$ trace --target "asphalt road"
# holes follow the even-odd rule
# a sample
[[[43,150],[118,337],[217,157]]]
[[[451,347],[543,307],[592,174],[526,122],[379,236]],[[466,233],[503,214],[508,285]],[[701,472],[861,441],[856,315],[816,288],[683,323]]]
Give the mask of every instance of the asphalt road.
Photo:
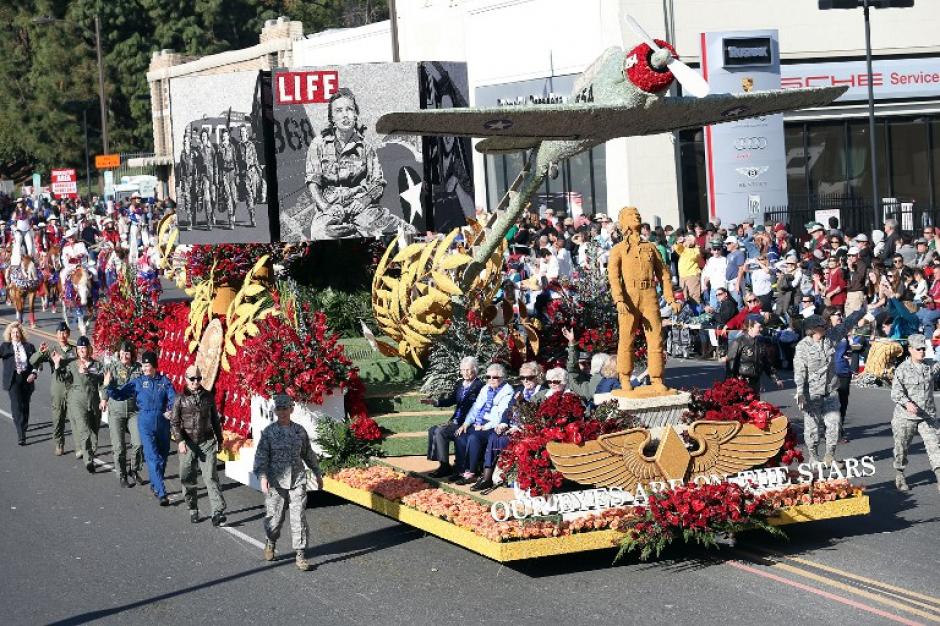
[[[684,624],[927,623],[940,621],[940,589],[937,573],[940,497],[920,441],[913,446],[908,495],[893,488],[888,391],[853,388],[848,423],[849,444],[839,451],[846,456],[875,455],[878,473],[867,480],[873,508],[871,516],[788,526],[789,541],[749,534],[717,553],[673,547],[659,561],[640,563],[631,557],[613,566],[613,550],[503,565],[328,495],[313,495],[307,513],[313,535],[309,555],[317,569],[307,573],[296,571],[290,551],[272,564],[261,560],[263,502],[260,494],[231,482],[225,482],[229,528],[215,529],[206,521],[193,526],[180,499],[177,460],[171,457],[167,473],[173,507],[160,508],[146,487],[121,489],[111,468],[107,428],[100,430],[100,468],[91,476],[74,457],[68,437],[66,456],[52,456],[48,375],[39,380],[32,404],[32,424],[26,448],[17,447],[6,394],[0,397],[0,549],[0,604],[3,624],[220,624],[309,622],[319,624],[514,624],[679,623]],[[705,386],[720,373],[712,363],[671,362],[667,378],[676,387]],[[795,419],[792,389],[765,394]],[[40,330],[50,332],[56,320],[41,314]],[[0,319],[13,317],[8,308],[0,308]],[[289,548],[287,527],[280,548]]]

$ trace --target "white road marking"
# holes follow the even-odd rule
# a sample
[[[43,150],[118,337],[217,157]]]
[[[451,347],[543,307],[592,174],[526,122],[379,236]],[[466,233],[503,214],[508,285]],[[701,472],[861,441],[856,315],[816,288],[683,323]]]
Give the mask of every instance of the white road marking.
[[[264,542],[258,540],[234,528],[226,526],[218,527],[232,536],[260,549],[264,549],[265,545]],[[104,462],[96,458],[94,462],[97,466],[105,468],[112,472],[116,472],[113,465]],[[0,408],[0,414],[12,421],[14,417],[10,413]]]

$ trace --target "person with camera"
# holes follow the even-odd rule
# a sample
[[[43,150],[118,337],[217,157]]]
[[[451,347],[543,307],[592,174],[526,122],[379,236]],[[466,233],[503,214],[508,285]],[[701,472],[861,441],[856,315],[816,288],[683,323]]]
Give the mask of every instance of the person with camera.
[[[760,397],[761,379],[765,373],[779,388],[783,388],[783,382],[778,376],[766,346],[761,340],[764,318],[759,314],[753,313],[748,315],[745,324],[745,332],[731,342],[725,362],[727,378],[738,377],[746,380],[756,396]]]

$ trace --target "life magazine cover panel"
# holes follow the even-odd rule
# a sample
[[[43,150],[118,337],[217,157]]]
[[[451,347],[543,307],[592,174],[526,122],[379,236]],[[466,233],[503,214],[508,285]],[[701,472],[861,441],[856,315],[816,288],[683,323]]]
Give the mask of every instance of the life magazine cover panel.
[[[399,232],[422,232],[426,227],[426,217],[422,208],[423,158],[421,138],[414,136],[378,136],[375,131],[376,120],[385,112],[420,109],[419,63],[375,63],[311,68],[278,69],[273,77],[275,133],[281,237],[283,241],[330,240],[359,237],[379,237]]]

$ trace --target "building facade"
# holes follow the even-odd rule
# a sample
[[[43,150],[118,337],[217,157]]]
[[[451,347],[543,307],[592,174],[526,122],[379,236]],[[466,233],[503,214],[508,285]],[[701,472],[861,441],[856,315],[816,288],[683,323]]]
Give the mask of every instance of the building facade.
[[[624,20],[630,13],[653,35],[673,42],[684,61],[696,68],[700,63],[702,32],[777,29],[779,36],[782,87],[849,84],[850,92],[829,107],[784,115],[788,205],[777,212],[839,208],[843,213],[873,211],[864,62],[864,31],[861,11],[819,11],[816,0],[757,2],[750,0],[398,0],[399,60],[466,61],[472,105],[559,102],[569,97],[572,80],[609,46],[630,48],[639,42]],[[940,5],[932,0],[919,0],[913,9],[872,11],[872,26],[877,124],[879,195],[932,208],[940,203],[940,39]],[[637,205],[649,221],[675,225],[709,218],[703,131],[696,131],[614,140],[565,164],[555,180],[547,181],[535,202],[574,213],[616,213],[622,205]],[[186,62],[167,53],[156,53],[150,73],[157,158],[173,152],[166,145],[167,110],[159,82],[169,77],[189,73],[246,69],[245,63],[262,68],[387,61],[393,59],[390,22],[302,36],[302,24],[281,20],[266,26],[258,46]],[[477,207],[494,207],[521,166],[521,155],[489,157],[474,156]]]

